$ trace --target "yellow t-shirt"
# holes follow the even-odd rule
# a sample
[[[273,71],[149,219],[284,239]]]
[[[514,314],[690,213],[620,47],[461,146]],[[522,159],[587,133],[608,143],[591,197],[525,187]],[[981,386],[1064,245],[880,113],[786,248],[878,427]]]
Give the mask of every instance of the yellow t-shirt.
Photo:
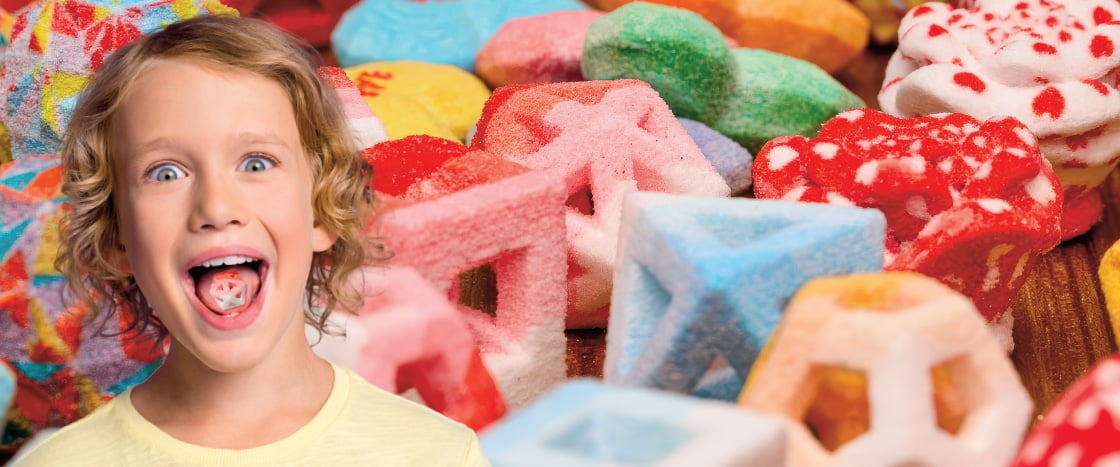
[[[473,431],[423,406],[372,386],[350,370],[335,367],[334,387],[323,407],[305,426],[286,438],[260,447],[241,450],[207,448],[180,441],[165,433],[142,417],[131,404],[130,389],[82,419],[65,427],[18,457],[13,466],[255,466],[489,466]]]

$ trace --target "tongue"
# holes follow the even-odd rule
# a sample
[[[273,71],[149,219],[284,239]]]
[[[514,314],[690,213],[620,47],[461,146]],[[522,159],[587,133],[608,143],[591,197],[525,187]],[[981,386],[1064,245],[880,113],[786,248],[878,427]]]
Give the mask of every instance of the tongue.
[[[223,315],[238,313],[255,299],[260,287],[260,277],[254,268],[243,265],[208,268],[196,282],[196,294],[202,303],[215,313]]]

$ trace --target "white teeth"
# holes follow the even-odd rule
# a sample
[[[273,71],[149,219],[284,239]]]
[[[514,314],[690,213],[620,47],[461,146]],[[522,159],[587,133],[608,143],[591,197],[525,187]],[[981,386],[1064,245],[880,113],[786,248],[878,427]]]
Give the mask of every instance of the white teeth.
[[[204,267],[215,267],[225,265],[234,265],[257,261],[257,259],[249,257],[243,256],[232,255],[223,257],[211,259],[201,264]]]

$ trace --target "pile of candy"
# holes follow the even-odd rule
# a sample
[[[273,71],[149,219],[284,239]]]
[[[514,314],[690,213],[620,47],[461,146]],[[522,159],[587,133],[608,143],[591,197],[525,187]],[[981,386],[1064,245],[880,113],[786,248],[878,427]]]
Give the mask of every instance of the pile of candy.
[[[319,70],[340,97],[364,158],[372,164],[380,214],[367,230],[393,253],[387,268],[369,266],[355,280],[368,298],[356,315],[332,314],[347,338],[325,337],[315,351],[389,390],[406,394],[479,431],[484,449],[496,465],[1052,465],[1087,465],[1120,459],[1115,439],[1120,422],[1120,359],[1107,359],[1066,393],[1031,431],[1032,402],[1007,355],[1012,346],[1008,307],[1040,256],[1096,223],[1103,206],[1095,190],[1120,158],[1118,147],[1120,6],[1112,0],[978,0],[967,4],[825,0],[624,1],[507,0],[274,2],[45,0],[0,17],[6,35],[0,116],[12,139],[0,171],[0,407],[7,413],[1,445],[11,453],[32,436],[70,423],[149,375],[161,358],[158,342],[101,337],[77,321],[87,310],[62,302],[63,278],[52,268],[61,216],[59,144],[77,95],[106,56],[131,39],[173,21],[204,13],[263,16],[329,50],[343,67]],[[870,39],[885,45],[896,37],[890,18],[905,11],[897,27],[898,45],[878,99],[885,113],[873,110],[832,76],[858,57]],[[604,380],[567,380],[566,329],[607,328]],[[1110,307],[1120,314],[1120,245],[1102,259],[1100,274]]]

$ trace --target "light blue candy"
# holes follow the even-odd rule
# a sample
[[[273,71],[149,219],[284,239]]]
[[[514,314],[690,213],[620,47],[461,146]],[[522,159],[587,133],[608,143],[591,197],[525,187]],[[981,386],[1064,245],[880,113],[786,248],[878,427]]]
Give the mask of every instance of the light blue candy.
[[[446,1],[384,0],[363,0],[344,14],[332,34],[332,49],[341,65],[347,67],[378,61],[412,60],[440,64],[449,64],[473,72],[475,56],[482,45],[492,37],[503,24],[511,19],[568,10],[587,10],[587,6],[577,0],[468,0]]]
[[[485,431],[480,441],[484,452],[495,467],[609,466],[730,465],[770,466],[785,465],[786,425],[779,418],[755,413],[727,404],[644,389],[609,386],[593,379],[571,380]]]
[[[639,192],[627,196],[621,225],[619,259],[615,272],[604,373],[606,381],[623,385],[655,388],[715,399],[736,400],[760,350],[774,330],[789,300],[802,284],[815,277],[882,270],[886,221],[879,210],[821,204],[795,203],[737,198],[701,198]],[[720,360],[726,363],[723,369],[708,372]]]
[[[16,385],[16,377],[12,370],[4,363],[0,362],[0,414],[7,414],[15,395]],[[0,416],[0,433],[3,433],[6,422],[6,417]]]
[[[729,185],[732,194],[744,193],[752,185],[751,171],[754,157],[743,147],[731,139],[712,129],[701,122],[684,118],[677,118],[708,160]]]

